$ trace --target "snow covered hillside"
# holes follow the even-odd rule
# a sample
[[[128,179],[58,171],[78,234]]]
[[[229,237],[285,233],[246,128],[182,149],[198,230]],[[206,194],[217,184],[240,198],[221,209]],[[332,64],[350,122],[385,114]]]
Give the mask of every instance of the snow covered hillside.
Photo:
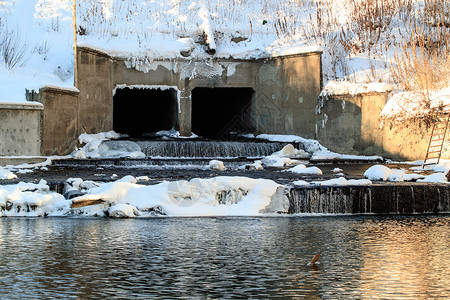
[[[437,57],[444,58],[444,63],[437,61],[436,66],[444,66],[449,49],[450,0],[398,0],[394,1],[382,0],[216,0],[205,1],[161,0],[76,0],[78,44],[102,49],[112,54],[133,58],[177,58],[184,54],[191,58],[210,59],[213,54],[218,57],[256,58],[297,52],[319,46],[323,48],[323,74],[327,93],[342,93],[343,85],[335,80],[351,82],[351,87],[344,85],[344,91],[370,90],[373,86],[377,91],[381,86],[367,83],[385,82],[394,83],[399,88],[410,91],[412,86],[405,86],[405,82],[412,78],[404,67],[396,70],[396,66],[408,67],[408,53],[415,52],[419,61],[427,64]],[[37,89],[45,84],[73,88],[74,40],[72,24],[73,0],[0,0],[0,102],[25,102],[25,89]],[[413,37],[425,35],[426,45],[411,48]],[[431,45],[440,51],[436,57],[420,52],[424,49],[429,49]],[[439,88],[449,87],[449,78],[443,75],[438,81],[442,83]],[[395,107],[386,112],[388,117],[396,113]],[[450,98],[446,97],[442,101],[446,102]]]

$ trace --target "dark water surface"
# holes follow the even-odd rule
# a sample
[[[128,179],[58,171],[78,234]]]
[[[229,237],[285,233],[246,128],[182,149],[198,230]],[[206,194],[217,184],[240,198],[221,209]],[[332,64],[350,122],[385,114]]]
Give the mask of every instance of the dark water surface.
[[[176,218],[130,219],[40,218],[0,218],[0,299],[20,298],[105,298],[140,299],[157,298],[267,298],[274,297],[320,299],[441,299],[450,298],[450,216],[397,216],[393,217],[293,217],[271,218]],[[305,265],[317,252],[322,255],[317,270]]]

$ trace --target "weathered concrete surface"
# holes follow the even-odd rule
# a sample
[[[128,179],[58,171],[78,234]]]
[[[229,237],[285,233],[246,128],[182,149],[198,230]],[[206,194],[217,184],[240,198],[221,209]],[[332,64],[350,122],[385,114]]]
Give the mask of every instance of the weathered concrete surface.
[[[36,156],[35,157],[29,156],[15,156],[11,157],[5,156],[7,157],[0,157],[0,166],[4,167],[9,165],[11,166],[25,164],[36,164],[45,162],[47,159],[46,157]]]
[[[341,153],[363,155],[380,155],[385,157],[403,160],[415,160],[424,159],[430,136],[430,132],[424,127],[419,128],[413,125],[407,128],[401,129],[394,126],[391,130],[388,126],[380,127],[380,122],[379,115],[386,103],[389,92],[381,93],[371,93],[352,95],[335,95],[323,100],[323,105],[321,108],[316,120],[316,136],[320,143],[332,150]]]
[[[77,115],[78,119],[77,133],[78,135],[84,132],[91,133],[103,132],[112,130],[113,98],[113,92],[112,79],[113,75],[112,68],[112,64],[113,60],[107,55],[101,52],[86,48],[78,48],[78,87],[80,91],[78,97]]]
[[[246,113],[247,117],[244,121],[256,129],[256,133],[295,134],[310,138],[314,138],[314,110],[321,87],[321,52],[310,53],[256,60],[240,60],[215,58],[208,61],[192,60],[160,61],[147,62],[136,60],[132,61],[122,58],[113,58],[112,87],[135,86],[154,88],[159,86],[168,87],[176,87],[180,92],[179,104],[180,110],[179,114],[180,132],[185,135],[191,135],[191,113],[192,105],[191,98],[192,90],[198,87],[214,88],[223,87],[239,87],[252,88],[255,92],[250,105]],[[211,113],[215,113],[214,108],[214,99],[211,99]]]
[[[44,108],[42,120],[42,140],[41,155],[64,155],[74,150],[77,145],[77,139],[79,134],[78,129],[78,116],[77,112],[78,106],[78,91],[67,90],[51,87],[45,87],[40,89],[38,97],[39,101],[44,104]]]
[[[0,155],[4,156],[23,155],[40,155],[41,141],[41,115],[44,108],[42,104],[33,102],[28,103],[0,103]]]

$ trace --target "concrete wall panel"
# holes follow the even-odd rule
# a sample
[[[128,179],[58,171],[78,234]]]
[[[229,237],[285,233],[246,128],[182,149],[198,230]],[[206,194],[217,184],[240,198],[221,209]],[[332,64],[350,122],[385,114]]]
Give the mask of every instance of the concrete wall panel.
[[[78,92],[74,91],[51,88],[42,88],[39,93],[40,101],[44,104],[44,108],[42,122],[42,155],[65,155],[73,151],[77,145],[78,141],[78,100]]]
[[[79,59],[78,62],[78,85],[80,92],[78,98],[78,107],[77,109],[78,123],[77,133],[78,135],[84,132],[91,133],[97,133],[112,130],[113,96],[112,75],[113,77],[112,59],[107,55],[100,52],[85,48],[78,48]]]
[[[26,104],[22,103],[0,103],[0,155],[5,156],[28,155],[40,155],[41,141],[41,115],[44,107],[38,103],[30,103]]]
[[[316,125],[317,131],[317,138],[323,145],[336,152],[349,154],[362,155],[381,155],[385,157],[401,160],[423,160],[425,156],[430,136],[430,129],[423,127],[414,126],[413,124],[409,127],[401,130],[395,126],[391,129],[388,126],[380,127],[379,115],[385,104],[389,93],[367,93],[367,94],[331,96],[328,100],[324,100],[324,104],[321,109],[321,113],[317,115]]]

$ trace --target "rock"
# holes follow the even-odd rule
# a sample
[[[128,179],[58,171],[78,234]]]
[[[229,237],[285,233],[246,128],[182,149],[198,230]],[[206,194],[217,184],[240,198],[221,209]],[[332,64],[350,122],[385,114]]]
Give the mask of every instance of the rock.
[[[101,204],[105,203],[105,201],[101,199],[96,199],[94,200],[83,200],[74,202],[71,204],[71,208],[78,208],[93,205]]]

